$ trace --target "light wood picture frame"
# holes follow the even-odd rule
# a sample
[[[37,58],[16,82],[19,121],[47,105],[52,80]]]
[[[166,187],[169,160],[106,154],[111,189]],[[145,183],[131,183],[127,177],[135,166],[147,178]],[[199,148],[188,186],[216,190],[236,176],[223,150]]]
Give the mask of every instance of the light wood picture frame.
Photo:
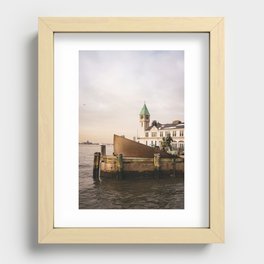
[[[38,241],[42,244],[60,243],[79,244],[162,244],[189,243],[224,243],[224,237],[224,19],[220,17],[205,18],[175,17],[154,17],[150,18],[136,17],[102,17],[80,17],[76,18],[40,17],[39,22],[38,55],[39,90],[38,101],[39,108],[38,119],[38,168]],[[203,228],[88,228],[54,228],[54,33],[60,32],[120,32],[142,32],[146,33],[151,32],[197,32],[209,33],[210,50],[209,95],[210,93],[209,112],[210,142],[209,147],[209,228]]]

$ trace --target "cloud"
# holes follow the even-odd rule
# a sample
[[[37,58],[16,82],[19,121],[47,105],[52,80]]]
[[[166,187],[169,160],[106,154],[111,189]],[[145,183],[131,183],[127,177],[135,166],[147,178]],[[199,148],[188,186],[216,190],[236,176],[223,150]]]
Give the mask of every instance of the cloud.
[[[177,119],[184,119],[184,51],[80,51],[79,56],[79,86],[80,140],[90,140],[98,142],[112,142],[113,133],[125,134],[129,139],[136,135],[139,122],[139,113],[145,100],[150,113],[152,121],[154,119],[164,123]]]

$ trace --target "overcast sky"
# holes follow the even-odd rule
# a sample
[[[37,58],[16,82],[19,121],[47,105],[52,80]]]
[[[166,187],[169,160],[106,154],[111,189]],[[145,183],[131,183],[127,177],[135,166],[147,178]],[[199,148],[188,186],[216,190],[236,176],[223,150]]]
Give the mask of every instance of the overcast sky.
[[[113,134],[124,135],[128,138],[132,138],[137,135],[137,130],[139,127],[139,113],[145,101],[151,116],[150,117],[151,121],[156,120],[162,123],[169,123],[175,120],[184,120],[184,51],[79,51],[79,58],[79,138],[80,142],[88,140],[100,143],[112,143]]]

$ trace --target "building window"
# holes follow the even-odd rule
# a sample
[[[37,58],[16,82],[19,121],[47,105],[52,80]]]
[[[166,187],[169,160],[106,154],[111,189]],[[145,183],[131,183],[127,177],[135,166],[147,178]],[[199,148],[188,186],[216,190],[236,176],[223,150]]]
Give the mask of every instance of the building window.
[[[166,131],[165,134],[165,136],[170,136],[171,135],[169,131]]]
[[[151,132],[151,136],[154,137],[158,136],[157,135],[157,132]]]
[[[176,131],[173,131],[173,136],[176,137]]]
[[[153,146],[153,141],[151,141],[151,146]]]
[[[155,141],[155,147],[157,145],[157,141]]]
[[[179,148],[182,150],[184,150],[184,143],[182,142],[179,143]]]
[[[145,134],[145,137],[148,137],[149,135],[149,133],[147,131]]]
[[[163,132],[160,132],[160,137],[163,137]]]
[[[180,130],[180,136],[183,137],[184,133],[183,134],[183,130]]]
[[[148,145],[148,142],[146,140],[146,145]]]

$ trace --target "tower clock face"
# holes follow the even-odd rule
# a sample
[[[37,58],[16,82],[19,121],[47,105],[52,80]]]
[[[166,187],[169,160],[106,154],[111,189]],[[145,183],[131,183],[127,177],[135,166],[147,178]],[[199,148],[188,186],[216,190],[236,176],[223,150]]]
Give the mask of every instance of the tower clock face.
[[[141,115],[140,118],[143,119],[143,115]]]

